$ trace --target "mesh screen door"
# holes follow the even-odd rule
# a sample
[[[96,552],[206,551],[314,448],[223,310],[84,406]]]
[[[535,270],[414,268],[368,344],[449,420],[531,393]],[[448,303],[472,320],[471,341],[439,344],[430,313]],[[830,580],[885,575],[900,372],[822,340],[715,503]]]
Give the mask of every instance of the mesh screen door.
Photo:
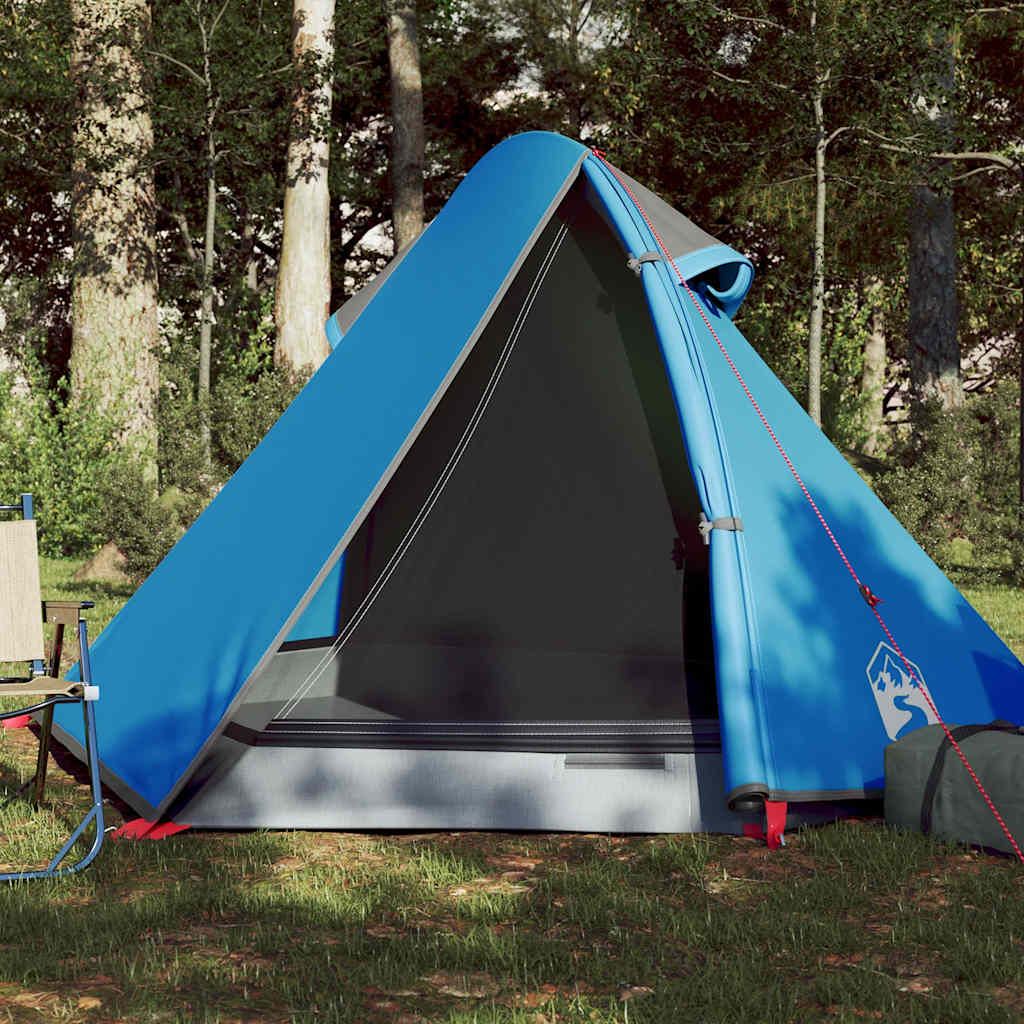
[[[576,185],[538,241],[463,367],[346,552],[337,635],[284,646],[251,692],[251,702],[277,723],[334,723],[338,735],[346,722],[379,722],[381,734],[401,723],[629,723],[634,733],[657,722],[717,718],[710,646],[706,556],[695,529],[699,508],[662,362],[639,279],[627,269],[622,249]]]

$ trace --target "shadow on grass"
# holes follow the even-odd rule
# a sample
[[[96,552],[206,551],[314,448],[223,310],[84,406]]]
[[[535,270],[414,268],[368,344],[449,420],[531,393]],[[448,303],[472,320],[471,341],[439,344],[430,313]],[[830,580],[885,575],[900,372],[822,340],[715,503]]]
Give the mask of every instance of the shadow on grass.
[[[186,834],[166,841],[110,844],[93,870],[69,883],[11,887],[0,894],[0,1006],[35,1006],[33,1019],[111,1020],[508,1021],[835,1020],[1010,1021],[1022,990],[1018,940],[1024,925],[1019,876],[1009,864],[862,821],[800,833],[779,855],[733,837],[643,837],[461,833],[377,836],[329,833]]]

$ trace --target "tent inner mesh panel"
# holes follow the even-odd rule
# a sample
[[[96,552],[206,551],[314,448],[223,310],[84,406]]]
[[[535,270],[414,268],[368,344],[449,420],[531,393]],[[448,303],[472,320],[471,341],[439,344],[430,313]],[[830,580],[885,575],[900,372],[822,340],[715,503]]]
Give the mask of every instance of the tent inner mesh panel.
[[[237,719],[258,728],[273,716],[291,721],[394,720],[429,722],[657,721],[717,718],[710,631],[706,551],[695,528],[700,510],[679,432],[678,419],[640,283],[578,182],[536,244],[463,367],[346,551],[338,637],[286,645],[252,687]],[[444,310],[424,309],[424,318],[444,317]]]

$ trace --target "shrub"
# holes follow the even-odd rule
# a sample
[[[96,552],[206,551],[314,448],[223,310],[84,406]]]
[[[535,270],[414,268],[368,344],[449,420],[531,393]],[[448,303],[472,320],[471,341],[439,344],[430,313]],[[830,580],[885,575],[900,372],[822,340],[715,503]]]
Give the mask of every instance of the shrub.
[[[216,457],[226,475],[233,473],[261,440],[300,391],[307,378],[276,367],[270,367],[253,380],[239,372],[221,377],[214,392],[212,407],[213,437]]]
[[[105,482],[101,502],[103,535],[113,541],[125,557],[125,571],[137,585],[141,583],[165,556],[202,509],[201,499],[172,487],[158,495],[137,464],[123,463],[113,469]]]
[[[271,332],[256,333],[246,346],[233,337],[226,338],[216,362],[210,405],[211,463],[206,465],[200,437],[201,415],[194,385],[197,373],[195,346],[182,336],[173,337],[169,347],[169,355],[162,365],[162,381],[158,407],[160,486],[176,487],[186,492],[207,492],[233,474],[299,392],[307,377],[293,374],[272,365],[273,338]]]
[[[7,501],[26,491],[33,494],[38,504],[40,550],[46,555],[77,555],[89,552],[104,541],[102,526],[102,495],[104,483],[115,466],[129,458],[114,445],[120,425],[93,403],[68,397],[64,384],[57,395],[49,393],[43,368],[29,357],[24,367],[24,379],[16,390],[12,373],[0,375],[0,492]]]
[[[261,328],[244,337],[242,331],[225,337],[217,358],[210,407],[211,461],[207,463],[201,442],[199,404],[194,393],[197,362],[194,340],[172,326],[166,329],[158,405],[158,488],[138,461],[116,443],[122,426],[96,403],[70,395],[65,380],[54,390],[32,347],[23,346],[20,374],[0,373],[0,502],[14,501],[23,492],[32,492],[39,507],[40,550],[46,555],[85,555],[112,540],[125,555],[129,574],[138,582],[152,570],[220,486],[240,465],[300,390],[305,380],[272,366],[272,320],[259,310]]]
[[[934,560],[947,569],[956,558],[951,543],[959,538],[970,542],[975,564],[999,566],[1024,583],[1024,540],[1018,494],[1019,413],[1014,385],[1005,381],[985,394],[971,397],[962,409],[945,412],[937,402],[918,404],[912,410],[912,431],[907,437],[894,441],[882,470],[875,477],[875,491]]]

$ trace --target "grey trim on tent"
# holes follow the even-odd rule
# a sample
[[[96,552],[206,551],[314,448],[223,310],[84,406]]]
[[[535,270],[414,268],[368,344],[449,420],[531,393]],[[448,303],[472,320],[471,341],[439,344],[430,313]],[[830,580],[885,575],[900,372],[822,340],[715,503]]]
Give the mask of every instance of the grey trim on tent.
[[[101,762],[100,767],[100,777],[102,785],[113,791],[144,818],[155,821],[159,817],[158,810],[120,777],[109,771]],[[55,721],[52,726],[52,737],[85,765],[89,762],[83,745]]]
[[[709,234],[671,206],[667,202],[619,169],[614,167],[615,173],[631,192],[653,225],[666,249],[674,258],[681,259],[694,252],[722,245],[720,240]],[[647,254],[636,257],[642,262]],[[660,253],[653,254],[660,257]]]
[[[742,811],[749,809],[748,804],[769,801],[800,803],[832,803],[850,801],[879,800],[884,796],[884,789],[814,790],[783,790],[773,789],[763,783],[750,783],[736,788],[728,793],[726,798],[729,807]]]
[[[502,829],[595,831],[595,822],[602,822],[602,831],[630,833],[742,832],[745,823],[762,823],[762,810],[740,813],[727,809],[721,758],[717,753],[561,753],[419,749],[252,747],[220,739],[238,753],[213,767],[214,786],[199,778],[171,811],[173,821],[199,828],[249,828],[257,817],[267,828],[352,829]],[[829,822],[843,812],[833,804],[813,801],[788,807],[786,827]],[[307,799],[311,783],[324,788],[329,798]]]
[[[162,815],[173,804],[193,773],[211,751],[218,738],[241,704],[248,684],[263,671],[280,646],[286,639],[354,536],[410,449],[466,360],[513,282],[517,273],[578,177],[582,163],[588,154],[584,151],[569,173],[530,235],[462,349],[368,498],[283,626],[245,680],[206,741],[169,791],[157,809],[157,815]]]
[[[199,828],[248,828],[257,819],[267,828],[356,829],[519,829],[593,832],[598,821],[602,831],[629,833],[741,832],[744,821],[758,820],[756,815],[739,815],[726,808],[721,756],[714,753],[631,754],[627,757],[589,754],[585,765],[575,753],[425,749],[250,747],[222,738],[220,742],[235,748],[236,755],[214,767],[215,786],[199,779],[170,811],[173,821]],[[311,794],[310,786],[321,787],[321,793]]]
[[[413,250],[416,244],[423,236],[422,232],[413,243],[390,260],[381,271],[365,285],[354,293],[332,316],[342,338],[349,331],[363,311],[399,265]]]

